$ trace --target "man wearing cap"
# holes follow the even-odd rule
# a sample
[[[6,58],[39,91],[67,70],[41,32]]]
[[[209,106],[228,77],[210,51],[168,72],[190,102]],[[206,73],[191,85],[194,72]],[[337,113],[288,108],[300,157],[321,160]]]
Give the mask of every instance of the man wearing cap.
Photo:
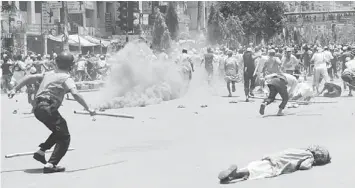
[[[349,96],[353,96],[352,94],[352,90],[355,90],[355,51],[354,49],[350,55],[350,57],[353,59],[345,63],[346,68],[343,72],[341,76],[341,77],[344,82],[344,86],[345,84],[349,86]]]
[[[304,52],[301,58],[303,61],[303,65],[305,69],[306,73],[306,75],[308,75],[309,76],[311,72],[310,64],[311,56],[312,58],[312,53],[309,49],[307,45],[303,47],[304,51]],[[307,76],[305,76],[305,81],[307,78]]]
[[[313,85],[314,89],[317,93],[318,95],[319,91],[320,78],[322,78],[326,81],[324,82],[330,82],[327,70],[327,63],[326,65],[327,60],[322,50],[322,48],[318,47],[317,50],[310,61],[314,62],[314,68]]]
[[[269,57],[265,64],[263,68],[263,72],[264,76],[267,75],[274,73],[278,73],[282,72],[280,70],[281,60],[277,57],[275,57],[275,50],[271,49],[270,51],[269,49]]]
[[[339,78],[338,74],[337,73],[337,66],[338,56],[333,47],[330,47],[330,52],[333,57],[334,58],[330,60],[330,68],[328,68],[328,73],[331,79],[332,82],[334,79],[334,77]]]
[[[294,74],[296,66],[297,66],[298,62],[297,58],[292,54],[292,50],[291,48],[287,48],[286,50],[286,54],[283,56],[281,61],[282,63],[282,69],[287,73],[292,75],[293,74]]]

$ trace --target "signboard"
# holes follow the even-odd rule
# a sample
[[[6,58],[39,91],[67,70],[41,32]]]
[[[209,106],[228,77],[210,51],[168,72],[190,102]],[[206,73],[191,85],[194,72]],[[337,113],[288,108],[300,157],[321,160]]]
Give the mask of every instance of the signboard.
[[[49,4],[45,2],[43,3],[42,4],[42,24],[55,24],[55,20],[60,21],[60,9],[58,8],[50,8],[50,4]]]
[[[143,1],[142,4],[142,13],[145,14],[152,14],[152,2],[150,1]]]
[[[85,8],[87,9],[94,10],[94,3],[96,3],[96,1],[85,1]]]
[[[60,1],[48,1],[47,3],[49,4],[49,8],[55,9],[59,9],[62,8],[62,2]]]
[[[137,18],[138,19],[133,20],[133,24],[136,25],[140,24],[139,23],[140,14],[138,13],[133,13],[133,16]]]
[[[120,19],[120,2],[116,2],[115,5],[115,21],[119,21]]]
[[[143,14],[143,18],[142,16],[143,20],[142,18],[142,24],[147,25],[149,24],[149,14]]]
[[[107,32],[111,32],[112,30],[112,24],[111,13],[105,13],[105,28]]]
[[[83,13],[84,9],[85,11],[84,4],[84,3],[80,1],[67,1],[68,13],[71,14],[79,14]]]

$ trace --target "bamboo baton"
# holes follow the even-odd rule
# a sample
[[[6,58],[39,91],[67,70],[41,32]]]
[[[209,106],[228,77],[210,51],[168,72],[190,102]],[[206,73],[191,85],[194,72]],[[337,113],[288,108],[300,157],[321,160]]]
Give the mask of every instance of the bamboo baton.
[[[134,119],[134,116],[126,115],[116,114],[110,113],[96,112],[95,116],[96,115],[103,116],[116,117],[125,118]],[[85,111],[74,111],[75,114],[88,115],[90,115],[90,113]]]
[[[9,158],[18,157],[32,155],[37,152],[24,152],[22,153],[17,153],[6,155],[5,154],[5,158]],[[48,153],[53,152],[53,149],[49,150],[48,150],[44,153]],[[69,148],[68,151],[72,151],[76,149],[73,148]]]

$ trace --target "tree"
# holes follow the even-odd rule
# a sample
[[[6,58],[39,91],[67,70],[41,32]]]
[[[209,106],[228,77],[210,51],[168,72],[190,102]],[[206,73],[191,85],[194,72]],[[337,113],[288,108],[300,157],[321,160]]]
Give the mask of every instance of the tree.
[[[260,36],[263,32],[267,38],[265,39],[267,40],[279,32],[280,32],[284,24],[285,20],[283,17],[285,6],[283,2],[269,1],[260,1],[256,2],[252,1],[219,1],[218,4],[219,10],[223,15],[224,18],[228,18],[230,16],[238,16],[241,21],[242,19],[242,26],[245,33],[247,37],[255,34]]]
[[[166,36],[168,32],[169,35],[171,34],[168,31],[168,28],[165,22],[164,16],[163,15],[158,8],[156,8],[155,13],[155,19],[153,28],[152,33],[153,40],[152,43],[154,49],[159,50],[160,50],[165,47],[168,46],[170,47],[170,44],[165,44],[165,42],[171,43],[169,42],[171,41],[166,39],[169,38],[170,40],[170,36],[168,37]]]
[[[207,31],[208,35],[208,41],[212,44],[219,44],[223,42],[225,31],[225,25],[224,27],[225,22],[223,17],[221,13],[217,10],[213,4],[212,4],[210,9],[210,13],[209,15]]]
[[[166,16],[166,24],[169,30],[171,38],[174,40],[177,38],[179,29],[179,24],[178,17],[176,9],[176,2],[170,1],[168,5]]]
[[[234,46],[237,45],[238,41],[240,42],[242,37],[244,34],[243,29],[241,25],[241,22],[237,16],[229,16],[226,21],[225,24],[224,36],[224,40],[229,43],[230,46]]]

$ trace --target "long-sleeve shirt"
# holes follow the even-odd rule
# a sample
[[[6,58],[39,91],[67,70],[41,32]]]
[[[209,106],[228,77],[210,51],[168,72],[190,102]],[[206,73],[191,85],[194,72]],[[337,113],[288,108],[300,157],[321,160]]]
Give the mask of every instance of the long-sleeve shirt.
[[[309,151],[304,149],[293,149],[291,148],[278,153],[276,153],[263,157],[262,160],[266,160],[270,161],[273,167],[273,175],[276,176],[283,174],[291,173],[296,171],[299,170],[304,170],[309,169],[312,167],[314,160],[313,154]]]

